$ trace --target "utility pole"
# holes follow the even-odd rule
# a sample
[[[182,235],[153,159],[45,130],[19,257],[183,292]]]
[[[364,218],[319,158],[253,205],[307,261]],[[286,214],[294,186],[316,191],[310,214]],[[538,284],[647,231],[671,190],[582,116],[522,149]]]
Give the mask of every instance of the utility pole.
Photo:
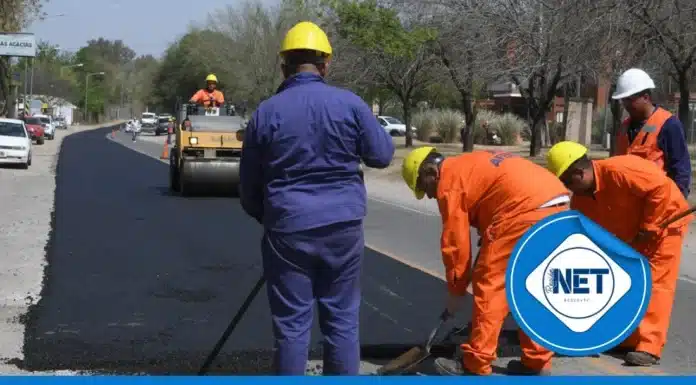
[[[33,88],[34,68],[34,58],[31,58],[31,76],[30,74],[29,97],[28,103],[29,109],[29,113],[31,113],[31,110],[33,102]]]
[[[84,111],[84,115],[83,119],[87,124],[88,112],[88,90],[89,78],[92,76],[103,75],[106,73],[104,72],[99,72],[95,73],[90,73],[86,74],[85,81],[85,90]]]

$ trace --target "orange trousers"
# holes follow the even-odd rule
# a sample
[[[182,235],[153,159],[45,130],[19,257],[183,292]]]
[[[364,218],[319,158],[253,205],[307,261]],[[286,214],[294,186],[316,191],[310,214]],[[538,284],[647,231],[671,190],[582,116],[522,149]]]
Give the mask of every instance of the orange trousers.
[[[652,282],[651,298],[645,315],[635,332],[620,345],[622,347],[644,352],[660,357],[666,342],[679,272],[681,256],[684,238],[688,232],[688,224],[680,228],[666,230],[664,236],[654,245],[645,249],[643,254],[647,256],[651,268]]]
[[[478,259],[472,273],[473,301],[472,327],[468,343],[461,344],[463,365],[469,372],[479,375],[488,375],[492,373],[492,362],[496,360],[499,337],[504,321],[509,313],[505,288],[505,276],[508,263],[516,243],[531,226],[546,217],[567,210],[567,206],[557,206],[532,211],[518,216],[512,221],[500,225],[490,234],[491,239],[484,238]],[[522,352],[522,364],[533,370],[550,369],[553,353],[532,341],[526,334],[518,330]]]

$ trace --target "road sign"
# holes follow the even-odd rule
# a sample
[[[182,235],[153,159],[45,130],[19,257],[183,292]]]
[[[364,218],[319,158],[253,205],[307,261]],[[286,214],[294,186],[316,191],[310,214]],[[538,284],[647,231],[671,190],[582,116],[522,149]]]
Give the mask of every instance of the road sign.
[[[29,57],[35,57],[37,49],[35,35],[24,33],[0,33],[0,56]]]
[[[546,218],[535,225],[519,240],[509,262],[506,275],[506,293],[511,312],[522,330],[537,343],[552,351],[569,356],[587,356],[607,351],[621,343],[637,328],[645,313],[650,297],[651,283],[650,268],[646,258],[597,224],[577,211],[566,211]]]

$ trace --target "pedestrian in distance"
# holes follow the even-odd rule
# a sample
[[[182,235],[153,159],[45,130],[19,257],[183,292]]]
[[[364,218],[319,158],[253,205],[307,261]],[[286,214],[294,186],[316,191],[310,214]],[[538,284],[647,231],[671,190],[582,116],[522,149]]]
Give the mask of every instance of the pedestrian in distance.
[[[666,341],[679,271],[681,254],[685,235],[688,231],[688,223],[694,218],[691,214],[663,228],[659,225],[689,209],[688,202],[678,187],[655,162],[633,155],[616,156],[600,160],[590,160],[587,148],[577,143],[568,141],[555,144],[547,154],[548,167],[573,193],[571,208],[579,211],[631,246],[646,257],[650,265],[652,281],[651,297],[645,316],[632,336],[622,343],[621,347],[629,350],[625,357],[625,362],[630,365],[647,366],[658,364]]]
[[[360,363],[358,326],[361,297],[360,273],[364,249],[363,220],[366,214],[366,191],[361,176],[361,162],[372,168],[386,168],[391,163],[395,149],[391,138],[374,117],[370,108],[361,98],[349,91],[328,85],[325,80],[332,52],[328,37],[316,24],[301,21],[287,32],[280,51],[284,80],[274,95],[261,103],[250,119],[244,134],[240,171],[240,198],[243,209],[264,226],[261,248],[275,341],[274,367],[278,375],[300,375],[305,374],[315,302],[318,306],[319,323],[324,339],[323,371],[327,374],[358,375]]]
[[[617,86],[612,98],[621,101],[629,116],[621,125],[616,140],[616,155],[632,154],[654,162],[667,173],[669,177],[673,179],[685,197],[689,196],[692,171],[684,127],[677,117],[665,109],[655,104],[652,99],[651,90],[655,88],[654,82],[646,72],[639,69],[633,68],[624,72],[617,80]]]
[[[509,153],[490,151],[476,151],[446,158],[433,147],[422,147],[412,151],[403,161],[402,175],[405,182],[419,200],[426,196],[437,200],[442,220],[441,253],[446,272],[447,292],[447,313],[454,314],[460,310],[469,284],[473,286],[473,314],[469,341],[461,345],[462,359],[439,358],[434,361],[438,373],[448,375],[491,375],[492,363],[496,358],[499,335],[509,311],[505,289],[506,268],[516,243],[535,223],[551,215],[567,210],[570,199],[567,190],[552,173],[528,160]],[[549,373],[553,354],[532,340],[520,330],[519,334],[522,351],[522,361],[511,361],[507,369],[510,374],[536,375]],[[472,269],[470,227],[476,228],[481,236],[479,255]]]

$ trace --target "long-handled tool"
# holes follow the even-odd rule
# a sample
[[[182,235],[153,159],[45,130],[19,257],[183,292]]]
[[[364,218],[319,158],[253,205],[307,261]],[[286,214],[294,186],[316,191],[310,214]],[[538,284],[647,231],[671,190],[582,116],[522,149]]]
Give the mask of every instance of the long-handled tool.
[[[673,223],[695,212],[696,212],[696,206],[694,206],[678,214],[673,217],[666,220],[657,226],[662,230],[663,230]],[[641,232],[639,232],[630,242],[634,242],[638,240],[641,234]]]
[[[247,311],[253,301],[265,283],[265,278],[262,274],[240,308],[222,335],[201,367],[198,372],[199,376],[205,375],[208,371],[211,365],[232,333]]]
[[[382,375],[395,374],[405,372],[419,364],[430,356],[430,351],[436,336],[444,324],[451,316],[446,309],[440,316],[438,324],[431,332],[424,345],[414,347],[378,369],[377,374]]]
[[[696,212],[696,206],[694,206],[689,209],[667,220],[661,224],[660,223],[660,228],[664,229],[665,228],[671,224],[695,212]]]

